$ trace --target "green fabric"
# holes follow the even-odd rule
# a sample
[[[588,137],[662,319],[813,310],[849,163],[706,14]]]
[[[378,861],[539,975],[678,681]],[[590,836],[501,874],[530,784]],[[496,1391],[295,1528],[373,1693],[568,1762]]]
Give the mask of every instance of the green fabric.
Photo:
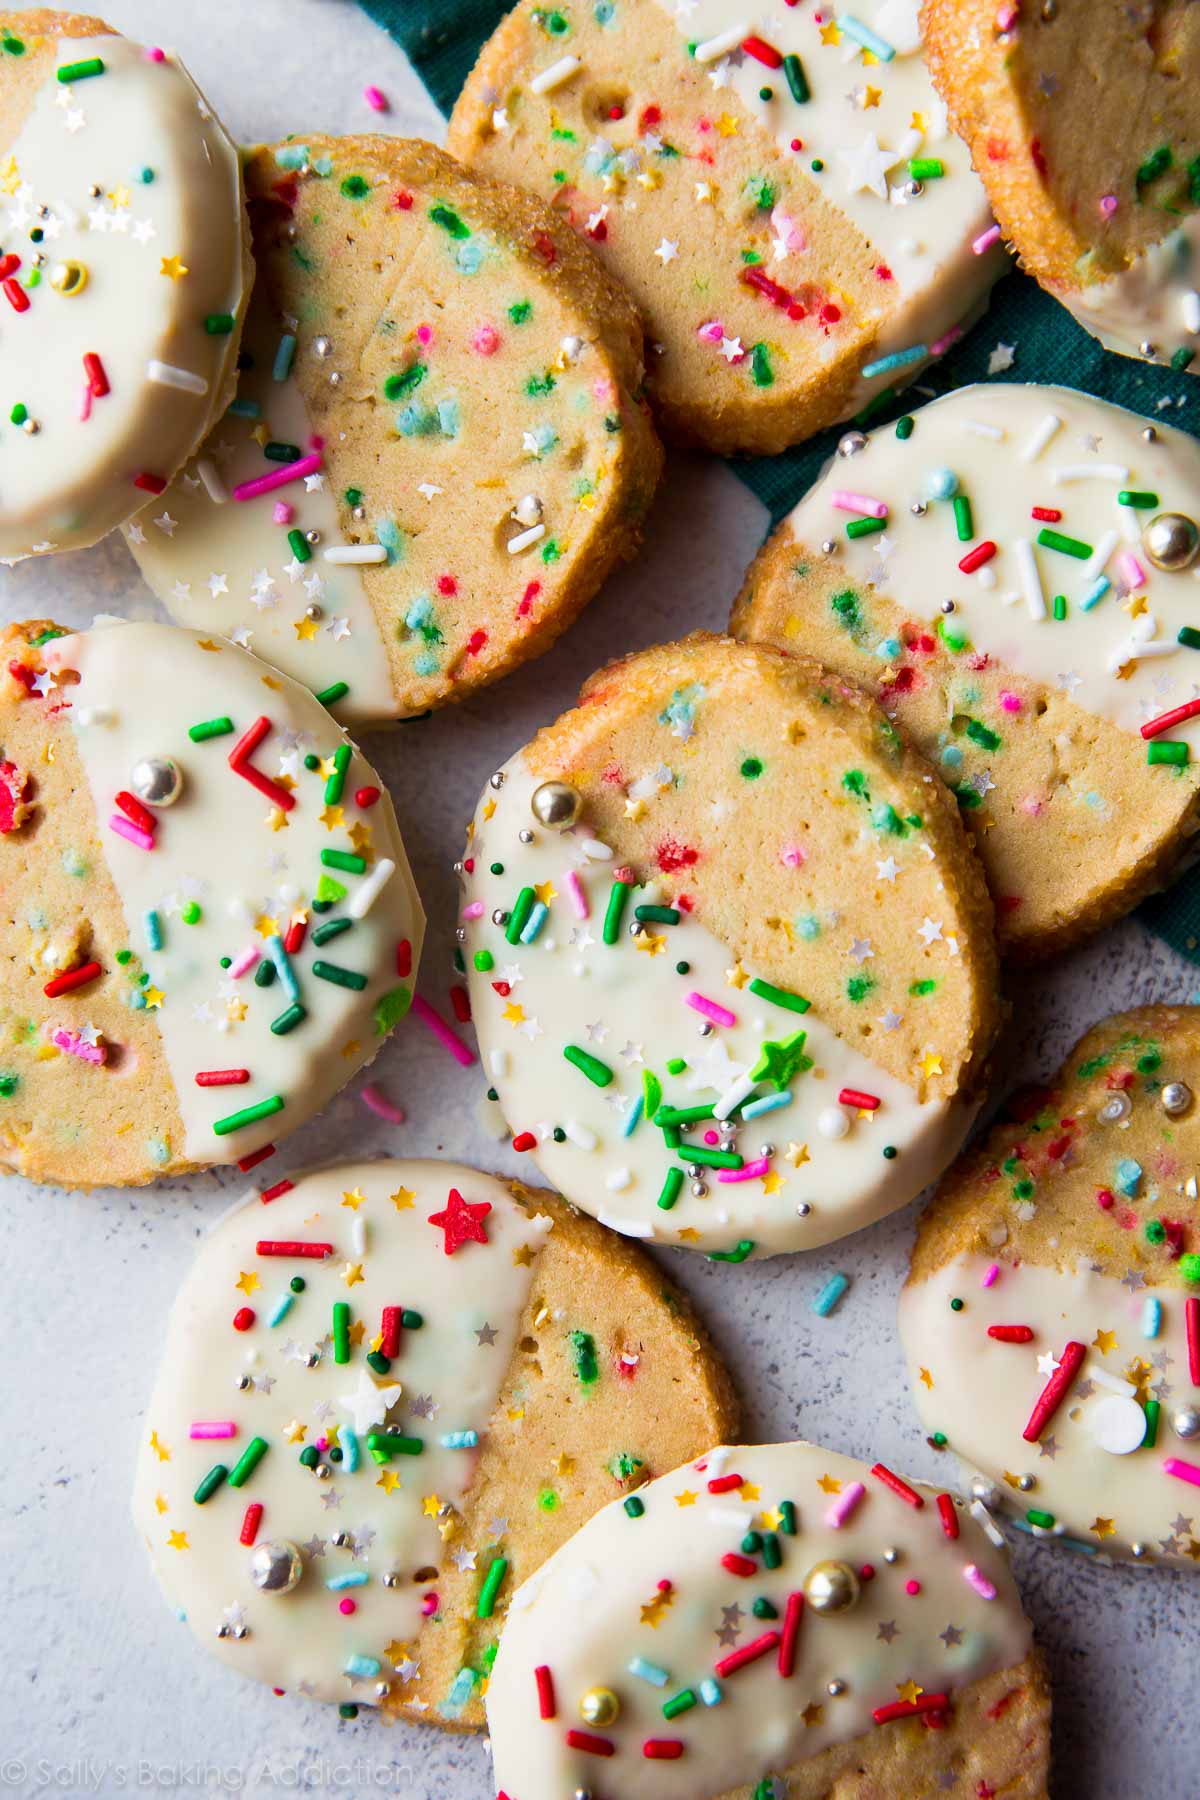
[[[1029,278],[1014,271],[996,286],[986,315],[949,354],[922,374],[906,393],[877,408],[871,423],[894,419],[911,406],[962,384],[989,379],[989,362],[999,344],[1013,347],[1011,368],[997,370],[993,379],[1062,383],[1200,434],[1200,379],[1108,353]],[[361,7],[403,47],[441,111],[449,113],[483,43],[509,9],[510,0],[361,0]],[[842,425],[776,457],[730,460],[730,467],[769,509],[773,524],[793,506],[834,452]],[[1200,866],[1166,893],[1143,906],[1138,917],[1177,951],[1200,963]]]

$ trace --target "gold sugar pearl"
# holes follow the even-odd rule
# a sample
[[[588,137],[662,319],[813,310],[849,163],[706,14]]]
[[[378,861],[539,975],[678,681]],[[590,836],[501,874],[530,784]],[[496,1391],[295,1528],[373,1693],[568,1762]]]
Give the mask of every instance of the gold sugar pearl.
[[[89,278],[87,266],[78,260],[70,259],[55,265],[49,277],[51,286],[58,292],[67,297],[76,297],[86,286]]]
[[[610,1688],[594,1687],[585,1691],[579,1702],[580,1717],[590,1726],[607,1727],[615,1722],[620,1712],[620,1702],[617,1695]]]

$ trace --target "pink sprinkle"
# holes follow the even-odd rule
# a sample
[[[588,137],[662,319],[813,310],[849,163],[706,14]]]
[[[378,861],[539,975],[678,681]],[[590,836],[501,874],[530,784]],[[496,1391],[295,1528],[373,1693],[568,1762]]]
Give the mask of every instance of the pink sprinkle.
[[[697,329],[697,335],[704,341],[719,345],[724,337],[724,329],[722,324],[718,321],[713,320],[702,324]]]
[[[486,356],[492,356],[500,346],[500,335],[495,326],[489,323],[484,323],[477,328],[472,338],[472,348],[479,354]]]
[[[919,1594],[921,1590],[921,1585],[919,1581],[914,1578],[910,1578],[905,1584],[905,1592],[911,1596],[915,1596]]]
[[[158,47],[147,47],[144,52],[144,56],[146,60],[158,63],[165,61],[165,54],[164,50]]]
[[[464,1068],[475,1062],[474,1052],[451,1030],[422,996],[414,995],[410,1009],[413,1015],[418,1018],[456,1061]]]
[[[1008,690],[1003,690],[1000,695],[1000,702],[1003,710],[1012,714],[1020,711],[1023,703],[1018,695]]]
[[[997,29],[1002,32],[1010,30],[1017,21],[1019,9],[1015,4],[1005,4],[998,9],[996,21]]]
[[[838,489],[831,494],[831,503],[836,509],[884,520],[888,514],[887,503],[854,491]]]
[[[703,1133],[704,1142],[711,1147],[716,1145],[719,1141],[719,1134],[716,1130],[709,1128]]]
[[[576,917],[581,920],[586,920],[590,915],[590,908],[587,896],[577,870],[569,869],[563,878],[564,885],[571,901]]]
[[[190,1426],[189,1436],[193,1439],[229,1439],[236,1435],[236,1422],[226,1420],[213,1422],[195,1422]]]
[[[355,1613],[357,1609],[356,1603],[351,1597],[345,1596],[339,1602],[339,1611],[344,1615],[351,1615]]]
[[[460,916],[465,920],[472,920],[477,919],[483,915],[485,908],[483,901],[478,900],[470,903],[463,907]]]
[[[806,859],[804,850],[799,845],[786,845],[780,853],[780,860],[786,867],[793,868],[801,867]]]
[[[989,1288],[993,1286],[998,1278],[1000,1273],[1000,1269],[998,1264],[992,1263],[984,1274],[981,1280],[981,1286],[985,1288]]]
[[[364,98],[371,109],[376,112],[384,112],[388,110],[388,102],[386,96],[377,86],[369,85],[363,89]]]
[[[232,978],[237,979],[244,975],[258,963],[261,957],[261,950],[259,945],[253,943],[246,946],[231,963],[229,973]]]
[[[322,459],[321,453],[315,452],[269,473],[240,484],[234,488],[232,497],[236,501],[247,501],[320,470]]]
[[[1118,565],[1124,585],[1131,591],[1145,585],[1147,577],[1144,568],[1131,551],[1125,550],[1118,558]]]
[[[946,350],[963,336],[963,331],[961,326],[956,325],[930,346],[930,354],[934,357],[942,355]]]
[[[995,1600],[997,1590],[993,1584],[974,1563],[967,1563],[963,1569],[963,1577],[979,1596],[987,1601]],[[1200,1479],[1200,1470],[1197,1470],[1197,1478]]]
[[[972,243],[972,252],[977,255],[983,255],[1000,237],[1000,227],[994,223],[990,227],[978,236]]]
[[[50,1034],[50,1041],[59,1049],[84,1061],[97,1066],[105,1064],[108,1052],[107,1047],[103,1042],[88,1044],[77,1030],[57,1026]]]
[[[371,1084],[362,1089],[361,1098],[370,1111],[390,1123],[398,1125],[404,1122],[406,1116],[403,1110],[388,1100],[375,1085]]]
[[[436,1591],[431,1591],[422,1597],[421,1610],[423,1616],[430,1617],[439,1610],[439,1600]]]
[[[427,324],[422,324],[416,328],[416,337],[418,341],[422,346],[427,347],[432,343],[433,337],[433,331],[431,326]]]
[[[1200,1467],[1176,1457],[1167,1457],[1163,1463],[1163,1469],[1168,1474],[1195,1486],[1200,1486]]]
[[[91,415],[92,408],[93,392],[90,382],[84,384],[81,395],[79,412],[78,417],[80,422],[87,422]]]
[[[736,1024],[736,1015],[726,1008],[694,991],[686,996],[686,1004],[716,1024],[730,1027]]]
[[[852,1481],[835,1498],[825,1512],[824,1521],[827,1527],[837,1530],[841,1529],[857,1508],[866,1491],[864,1485],[858,1481]]]
[[[273,514],[274,522],[281,525],[291,525],[295,515],[294,509],[288,501],[279,500],[274,503]]]
[[[155,841],[152,835],[144,831],[121,815],[112,815],[108,823],[112,830],[143,850],[153,850]]]
[[[769,1172],[769,1158],[764,1156],[746,1164],[740,1169],[720,1169],[717,1174],[718,1182],[742,1182],[763,1177]]]
[[[1102,197],[1099,203],[1099,209],[1102,216],[1106,219],[1111,218],[1117,210],[1118,204],[1118,197],[1112,193]]]

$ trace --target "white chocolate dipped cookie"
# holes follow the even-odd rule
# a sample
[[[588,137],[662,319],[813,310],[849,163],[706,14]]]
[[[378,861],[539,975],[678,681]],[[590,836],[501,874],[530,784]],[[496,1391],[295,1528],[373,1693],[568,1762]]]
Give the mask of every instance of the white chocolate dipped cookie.
[[[997,1018],[994,945],[985,887],[948,794],[865,696],[820,668],[763,648],[700,635],[611,664],[586,686],[579,704],[491,777],[469,834],[461,915],[475,1023],[491,1088],[515,1137],[564,1196],[618,1231],[732,1260],[826,1244],[907,1203],[948,1164],[974,1118]]]
[[[920,1418],[974,1476],[974,1490],[1032,1534],[1095,1555],[1193,1568],[1200,1559],[1197,1496],[1200,1468],[1200,1264],[1196,1196],[1200,1139],[1195,1094],[1200,1088],[1200,1008],[1152,1006],[1104,1020],[1084,1037],[1046,1088],[1018,1097],[1005,1120],[949,1173],[921,1221],[909,1278],[900,1300],[899,1323]]]
[[[1041,5],[994,4],[994,0],[924,0],[922,18],[932,76],[984,182],[996,215],[1027,269],[1109,350],[1188,369],[1200,348],[1200,108],[1194,77],[1200,57],[1200,18],[1190,0],[1157,0],[1134,6],[1123,0],[1058,0]]]
[[[253,278],[238,153],[174,54],[131,43],[94,17],[44,10],[0,14],[0,190],[6,207],[0,261],[4,322],[0,338],[0,558],[89,546],[160,494],[233,396],[241,323]]]
[[[44,621],[6,629],[0,682],[0,963],[0,1164],[35,1179],[77,1187],[143,1183],[192,1168],[263,1159],[277,1137],[311,1118],[377,1051],[410,1004],[424,924],[392,804],[373,770],[313,695],[230,643],[167,625],[110,621],[73,636]]]
[[[913,1486],[881,1464],[867,1465],[804,1442],[716,1450],[643,1489],[636,1512],[615,1502],[599,1513],[514,1594],[486,1698],[499,1800],[560,1800],[571,1793],[617,1792],[630,1800],[864,1800],[930,1800],[945,1792],[1041,1800],[1047,1795],[1050,1700],[1043,1669],[1003,1554],[949,1495]]]
[[[963,388],[866,437],[849,433],[830,467],[769,541],[748,573],[731,622],[735,633],[809,654],[868,688],[951,786],[972,832],[992,890],[1002,948],[1026,956],[1047,955],[1115,919],[1168,879],[1197,830],[1197,773],[1192,751],[1200,742],[1200,523],[1200,448],[1190,435],[1065,388],[1000,384]]]
[[[455,1728],[478,1727],[497,1636],[514,1588],[611,1496],[633,1496],[639,1485],[737,1423],[730,1383],[685,1301],[642,1254],[549,1196],[448,1162],[378,1161],[333,1166],[251,1194],[205,1239],[172,1311],[162,1363],[147,1415],[134,1492],[134,1516],[167,1599],[205,1646],[240,1674],[349,1710],[362,1702]]]
[[[561,221],[529,196],[474,175],[428,143],[383,137],[305,138],[253,152],[245,172],[259,271],[237,398],[191,466],[125,534],[146,578],[176,621],[225,633],[318,692],[346,722],[386,723],[462,698],[540,653],[573,621],[619,560],[634,554],[662,455],[642,399],[642,332],[634,305]]]
[[[865,0],[852,15],[825,7],[773,5],[756,13],[729,0],[602,0],[551,8],[522,0],[485,46],[451,117],[449,146],[468,163],[539,192],[592,244],[642,307],[654,348],[648,382],[652,402],[670,435],[723,451],[775,452],[887,395],[952,344],[981,309],[1005,262],[984,190],[934,91],[923,56],[916,0]]]

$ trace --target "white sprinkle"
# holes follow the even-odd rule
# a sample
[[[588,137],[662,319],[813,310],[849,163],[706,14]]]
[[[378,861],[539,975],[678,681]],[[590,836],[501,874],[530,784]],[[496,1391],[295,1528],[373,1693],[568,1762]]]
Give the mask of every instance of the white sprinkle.
[[[962,427],[968,432],[995,442],[1000,442],[1004,440],[1006,434],[1002,428],[977,420],[966,420]]]
[[[546,529],[544,523],[539,523],[513,536],[507,543],[508,554],[516,554],[530,547],[543,537]]]
[[[627,1167],[619,1167],[611,1172],[606,1178],[606,1187],[609,1191],[620,1192],[624,1191],[632,1184],[632,1173]]]
[[[714,1115],[719,1121],[727,1118],[733,1111],[753,1090],[758,1083],[747,1073],[736,1080],[719,1098],[714,1108]]]
[[[595,1148],[597,1141],[596,1134],[585,1126],[575,1121],[568,1121],[563,1128],[568,1139],[578,1147],[589,1151]]]
[[[1004,1547],[1005,1541],[1004,1536],[981,1501],[977,1499],[972,1501],[970,1508],[971,1514],[984,1531],[995,1547]]]
[[[197,464],[197,473],[211,501],[218,505],[226,503],[229,499],[229,492],[213,460],[208,457],[201,457]]]
[[[1119,534],[1113,529],[1103,535],[1095,547],[1092,554],[1083,567],[1082,574],[1085,581],[1091,582],[1101,573],[1119,543]]]
[[[509,1060],[507,1051],[501,1048],[497,1048],[490,1053],[488,1061],[491,1074],[498,1079],[504,1078],[508,1071]]]
[[[1091,479],[1107,480],[1122,486],[1130,479],[1128,466],[1099,463],[1077,464],[1059,465],[1051,469],[1051,481],[1053,485],[1063,485]]]
[[[613,849],[600,841],[593,838],[588,838],[581,841],[580,847],[584,854],[589,860],[604,861],[612,860],[614,854]]]
[[[738,48],[750,32],[750,25],[743,20],[697,45],[694,54],[694,60],[697,64],[704,65],[717,59]]]
[[[157,359],[152,359],[147,363],[146,378],[153,383],[197,395],[203,395],[208,392],[209,384],[207,379],[189,370],[165,363]]]
[[[367,1221],[355,1215],[352,1226],[352,1242],[355,1253],[360,1256],[366,1254],[367,1242]]]
[[[1200,333],[1200,293],[1195,290],[1188,290],[1181,297],[1180,305],[1185,330],[1190,334]]]
[[[1063,420],[1057,415],[1049,412],[1041,421],[1021,454],[1024,461],[1031,463],[1036,461],[1062,426]]]
[[[1083,1370],[1083,1375],[1092,1380],[1097,1384],[1116,1394],[1131,1398],[1135,1397],[1137,1390],[1135,1385],[1111,1374],[1104,1368],[1090,1359]]]
[[[116,715],[111,709],[100,707],[82,707],[75,710],[74,716],[77,723],[82,726],[102,725],[112,723]]]
[[[382,858],[354,891],[344,909],[350,918],[357,920],[364,917],[395,870],[396,864],[390,859]]]
[[[1032,620],[1040,620],[1046,617],[1047,611],[1039,568],[1033,544],[1029,539],[1019,538],[1013,543],[1028,613]]]
[[[1125,1456],[1141,1447],[1146,1428],[1145,1416],[1136,1399],[1114,1394],[1104,1398],[1092,1408],[1087,1418],[1088,1427],[1099,1448],[1113,1455]]]
[[[323,552],[323,560],[335,564],[377,564],[387,561],[387,552],[384,546],[378,543],[357,545],[352,544],[328,546]]]
[[[573,55],[565,55],[542,71],[530,81],[530,88],[533,93],[540,95],[556,88],[566,82],[581,66],[581,59]]]

